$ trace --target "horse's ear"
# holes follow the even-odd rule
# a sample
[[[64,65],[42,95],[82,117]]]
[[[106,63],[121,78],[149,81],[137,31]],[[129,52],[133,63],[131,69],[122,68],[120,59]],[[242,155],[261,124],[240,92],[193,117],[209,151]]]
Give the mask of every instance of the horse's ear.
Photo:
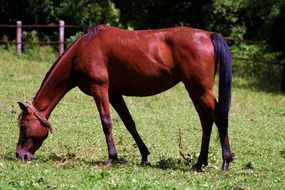
[[[28,109],[27,108],[23,103],[19,102],[18,102],[20,109],[25,112],[28,113]]]

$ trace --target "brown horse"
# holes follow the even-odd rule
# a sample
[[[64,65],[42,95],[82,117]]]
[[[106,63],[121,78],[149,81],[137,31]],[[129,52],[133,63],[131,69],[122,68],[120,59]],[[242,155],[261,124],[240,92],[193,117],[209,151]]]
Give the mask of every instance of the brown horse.
[[[106,139],[109,157],[105,164],[111,164],[113,160],[117,158],[117,153],[113,139],[112,130],[112,123],[109,103],[113,106],[137,144],[142,157],[142,164],[147,164],[149,151],[137,131],[134,122],[124,101],[122,95],[131,96],[150,96],[168,90],[181,81],[183,82],[190,96],[199,115],[203,131],[201,150],[197,163],[191,168],[196,171],[201,171],[202,167],[208,163],[208,155],[209,143],[213,122],[217,125],[221,144],[223,161],[222,170],[227,170],[232,159],[228,136],[228,116],[230,107],[232,68],[230,50],[221,35],[187,27],[181,27],[153,30],[128,31],[109,26],[99,25],[85,33],[74,42],[71,46],[55,63],[46,75],[36,95],[32,104],[19,103],[22,112],[20,116],[20,133],[15,155],[22,159],[32,160],[35,152],[46,138],[51,128],[48,119],[51,113],[59,101],[68,91],[77,86],[85,93],[93,97],[97,106]],[[219,94],[217,103],[213,93],[214,78],[219,62]]]

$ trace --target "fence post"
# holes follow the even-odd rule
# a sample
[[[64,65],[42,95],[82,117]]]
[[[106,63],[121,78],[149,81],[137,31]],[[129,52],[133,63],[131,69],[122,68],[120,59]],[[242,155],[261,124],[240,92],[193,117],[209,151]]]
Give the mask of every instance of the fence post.
[[[63,54],[64,52],[64,28],[65,22],[61,20],[59,22],[59,55]]]
[[[22,51],[22,23],[21,21],[17,21],[17,32],[16,36],[17,35],[16,50],[19,55],[21,55]]]
[[[283,72],[281,86],[281,92],[285,92],[285,62],[283,62],[283,67],[282,65],[283,69]]]

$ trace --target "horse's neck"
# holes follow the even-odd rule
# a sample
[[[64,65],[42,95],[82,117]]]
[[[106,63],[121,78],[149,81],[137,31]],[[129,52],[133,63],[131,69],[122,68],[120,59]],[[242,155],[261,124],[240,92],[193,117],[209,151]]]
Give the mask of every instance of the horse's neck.
[[[77,39],[55,63],[47,74],[40,88],[37,93],[35,98],[33,102],[34,108],[35,106],[44,117],[48,118],[53,110],[57,104],[66,93],[75,86],[72,74],[72,69],[73,61],[76,55],[76,50],[81,43],[82,43],[82,39],[85,34]]]
[[[71,76],[72,57],[71,53],[67,53],[60,58],[54,65],[46,76],[33,102],[33,104],[41,113],[44,117],[48,118],[53,110],[57,104],[61,99],[70,89],[74,87],[72,83]]]

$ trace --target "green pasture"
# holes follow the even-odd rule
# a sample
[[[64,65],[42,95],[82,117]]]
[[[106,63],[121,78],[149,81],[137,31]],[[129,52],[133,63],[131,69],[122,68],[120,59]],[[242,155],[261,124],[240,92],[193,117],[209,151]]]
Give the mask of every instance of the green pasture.
[[[210,165],[206,167],[202,173],[190,172],[191,164],[195,163],[200,149],[201,129],[197,114],[182,84],[162,94],[146,98],[130,97],[124,97],[137,125],[138,130],[149,149],[151,153],[149,160],[152,165],[145,167],[140,166],[140,155],[138,149],[117,115],[113,110],[113,132],[119,155],[120,161],[108,167],[104,167],[103,162],[107,157],[107,149],[97,110],[92,98],[75,89],[68,93],[52,113],[50,120],[54,130],[36,154],[35,160],[28,162],[15,159],[15,148],[18,137],[17,117],[20,112],[16,101],[31,101],[38,89],[44,76],[56,57],[47,50],[38,58],[28,54],[20,56],[0,48],[0,190],[13,189],[190,189],[284,189],[285,185],[285,96],[277,91],[279,85],[264,76],[260,79],[251,79],[235,76],[233,80],[233,96],[230,117],[230,140],[235,159],[231,165],[229,172],[221,172],[219,169],[222,163],[220,143],[217,139],[217,130],[214,126],[210,147],[209,160]],[[178,152],[184,153],[185,159]]]

